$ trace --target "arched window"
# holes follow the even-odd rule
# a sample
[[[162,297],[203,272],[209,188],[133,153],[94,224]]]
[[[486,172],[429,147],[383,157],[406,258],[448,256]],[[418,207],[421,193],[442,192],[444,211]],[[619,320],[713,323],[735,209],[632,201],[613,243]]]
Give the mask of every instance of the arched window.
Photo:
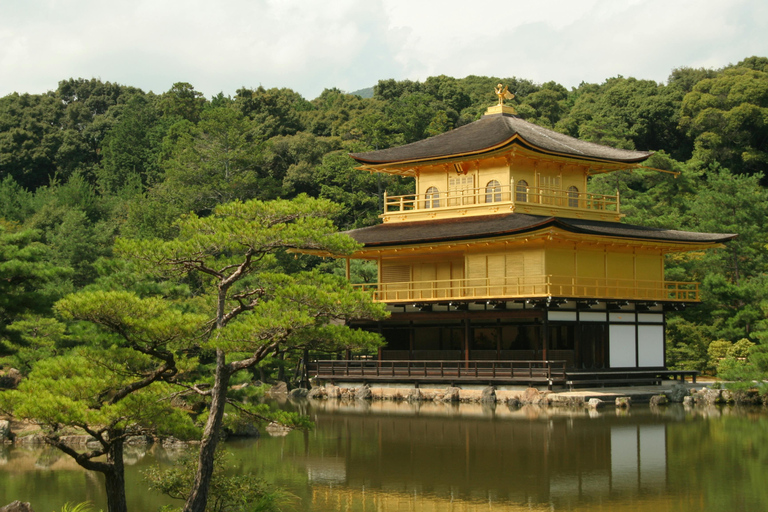
[[[425,208],[440,208],[439,194],[439,190],[435,187],[429,187],[426,192],[425,197]]]
[[[492,180],[486,184],[486,189],[485,202],[488,203],[501,201],[501,187],[500,183],[496,180]]]
[[[568,203],[568,207],[572,207],[577,208],[579,205],[579,193],[578,188],[574,186],[570,186],[567,191]]]
[[[515,202],[528,202],[528,185],[527,181],[523,180],[518,180],[516,187],[516,193]]]

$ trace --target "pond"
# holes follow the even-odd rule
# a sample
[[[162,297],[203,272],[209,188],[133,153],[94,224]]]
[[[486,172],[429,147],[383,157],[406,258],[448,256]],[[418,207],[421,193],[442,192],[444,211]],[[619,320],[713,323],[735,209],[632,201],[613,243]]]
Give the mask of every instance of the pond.
[[[763,409],[670,406],[656,409],[640,405],[624,411],[607,408],[597,411],[551,408],[437,404],[383,402],[346,404],[330,401],[282,405],[309,415],[317,425],[310,433],[297,431],[281,436],[227,442],[233,472],[252,472],[296,495],[293,509],[317,511],[383,511],[446,512],[547,510],[609,511],[768,511],[768,413]],[[63,503],[87,500],[102,508],[106,502],[100,477],[79,469],[70,459],[47,447],[1,446],[0,455],[0,505],[15,499],[30,501],[37,512],[58,511]],[[170,464],[180,453],[155,446],[127,450],[129,510],[149,512],[173,501],[148,491],[140,473],[155,463]]]

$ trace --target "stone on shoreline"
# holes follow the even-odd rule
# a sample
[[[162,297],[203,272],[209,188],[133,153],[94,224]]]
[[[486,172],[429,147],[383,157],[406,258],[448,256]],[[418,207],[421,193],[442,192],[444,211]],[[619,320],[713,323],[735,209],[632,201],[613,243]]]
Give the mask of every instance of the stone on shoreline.
[[[0,508],[0,512],[34,512],[29,502],[21,502],[17,500],[11,503]]]
[[[681,384],[675,384],[671,389],[669,393],[669,398],[671,402],[676,403],[682,403],[685,397],[689,396],[689,390],[685,385]]]
[[[307,393],[307,398],[312,399],[326,399],[327,395],[324,388],[320,386],[315,386]]]
[[[288,394],[288,386],[286,382],[279,381],[269,389],[269,395],[273,397],[278,396],[284,396]]]
[[[482,390],[480,401],[482,403],[495,403],[497,400],[496,394],[494,386],[488,386]]]
[[[172,436],[168,436],[170,437],[163,438],[161,442],[161,447],[168,449],[179,448],[187,446],[187,443]]]
[[[0,372],[0,388],[11,389],[15,389],[21,381],[23,377],[20,371],[15,368],[11,368],[4,372]]]
[[[701,403],[709,405],[712,405],[720,403],[724,403],[722,395],[722,390],[718,389],[713,389],[704,387],[700,390],[696,392],[692,392],[692,396],[694,396],[696,403]]]
[[[365,384],[355,389],[354,394],[354,398],[357,400],[368,400],[372,398],[372,392],[370,386]]]
[[[460,402],[461,398],[460,392],[460,388],[456,387],[448,387],[445,391],[443,396],[442,401],[447,402]]]
[[[12,434],[10,426],[10,422],[7,420],[0,420],[0,443],[9,442],[12,438]]]
[[[601,408],[605,405],[603,401],[597,398],[590,398],[588,402],[587,403],[588,408],[594,410],[596,409]]]
[[[278,437],[285,436],[292,430],[292,428],[276,422],[270,422],[265,428],[268,434],[274,437]]]
[[[547,405],[548,403],[547,393],[543,393],[536,388],[532,387],[528,387],[523,393],[520,397],[521,404],[526,405]]]
[[[341,388],[330,383],[325,385],[325,391],[327,398],[331,399],[338,398],[342,398]]]
[[[410,390],[409,390],[405,397],[406,400],[410,402],[420,401],[424,400],[420,389],[418,388],[414,388]]]
[[[307,398],[309,394],[310,391],[304,388],[295,388],[289,392],[289,398],[292,399],[298,399]]]

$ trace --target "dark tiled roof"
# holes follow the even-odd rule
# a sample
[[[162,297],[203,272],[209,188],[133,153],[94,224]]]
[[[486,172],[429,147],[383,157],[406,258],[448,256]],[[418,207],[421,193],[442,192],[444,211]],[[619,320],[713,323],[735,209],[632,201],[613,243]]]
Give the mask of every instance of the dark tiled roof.
[[[518,234],[550,227],[558,227],[570,232],[643,240],[697,243],[720,243],[735,238],[734,234],[699,233],[638,226],[620,223],[540,216],[515,213],[503,215],[494,215],[380,224],[375,226],[348,231],[350,236],[367,247],[381,247],[397,245],[464,240],[495,237],[510,234]]]
[[[363,164],[380,164],[439,159],[459,155],[478,154],[507,145],[518,143],[536,150],[595,160],[626,163],[640,162],[648,158],[652,153],[619,149],[583,141],[530,123],[516,116],[504,114],[486,115],[477,121],[429,138],[403,146],[371,152],[350,154],[354,159]],[[511,140],[517,135],[521,139]]]

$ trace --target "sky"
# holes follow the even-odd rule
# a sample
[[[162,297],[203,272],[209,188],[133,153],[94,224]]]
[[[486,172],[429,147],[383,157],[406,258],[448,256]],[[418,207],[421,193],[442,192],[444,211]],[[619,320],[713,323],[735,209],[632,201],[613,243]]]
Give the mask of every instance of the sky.
[[[233,96],[239,87],[289,87],[311,101],[328,87],[350,92],[373,86],[381,79],[420,80],[439,74],[460,78],[470,75],[522,78],[539,83],[554,81],[571,89],[583,82],[598,83],[619,75],[665,82],[673,69],[681,67],[719,68],[753,55],[768,56],[768,0],[441,0],[31,0],[0,0],[0,97],[13,92],[40,93],[56,89],[59,81],[71,78],[96,78],[161,93],[170,89],[175,82],[188,82],[208,98],[220,92]]]

